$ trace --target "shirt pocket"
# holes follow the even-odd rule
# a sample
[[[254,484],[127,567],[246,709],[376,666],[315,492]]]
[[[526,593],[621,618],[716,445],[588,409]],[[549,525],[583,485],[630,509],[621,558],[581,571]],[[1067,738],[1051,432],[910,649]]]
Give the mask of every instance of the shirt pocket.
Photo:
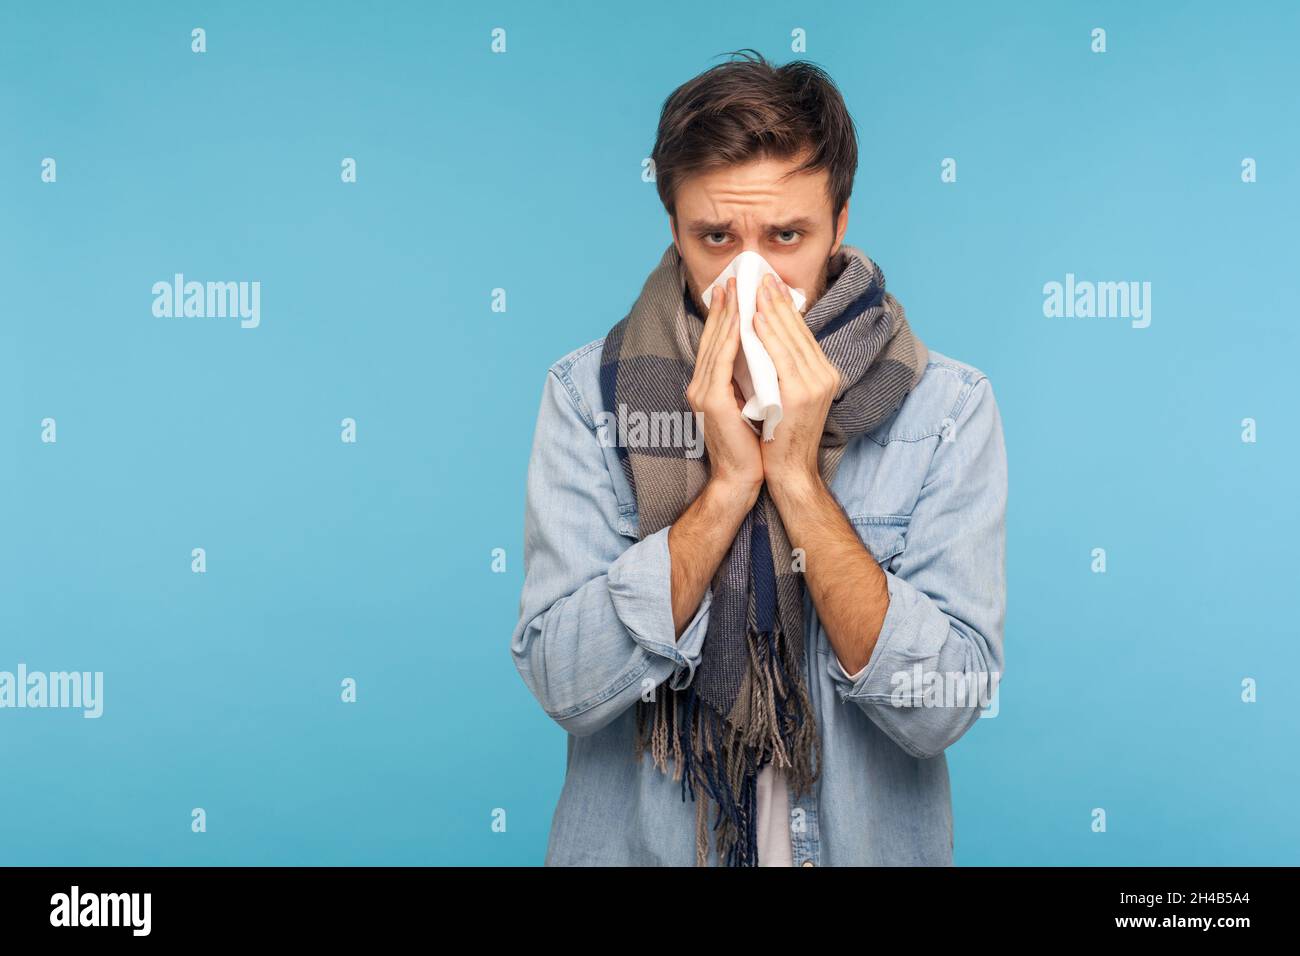
[[[618,533],[630,539],[637,540],[639,535],[637,502],[623,469],[622,463],[614,447],[603,448],[605,464],[613,487],[617,513],[615,527]]]
[[[895,572],[906,546],[906,536],[910,521],[910,515],[882,514],[858,514],[849,516],[849,520],[864,545],[884,571]]]

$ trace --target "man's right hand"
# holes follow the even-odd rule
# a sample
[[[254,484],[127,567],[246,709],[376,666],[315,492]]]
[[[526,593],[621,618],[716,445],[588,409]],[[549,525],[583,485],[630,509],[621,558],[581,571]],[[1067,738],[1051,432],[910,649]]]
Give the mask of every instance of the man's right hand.
[[[740,526],[757,499],[763,480],[763,468],[758,436],[742,417],[743,399],[733,382],[734,365],[739,349],[739,321],[734,278],[714,295],[699,346],[693,377],[685,393],[691,409],[702,416],[705,445],[709,456],[710,476],[705,486],[669,529],[668,540],[671,568],[671,604],[677,638],[695,615],[712,578],[730,548]]]
[[[686,398],[691,409],[702,416],[704,439],[710,466],[710,483],[719,485],[738,500],[746,500],[751,507],[763,482],[763,467],[758,436],[741,415],[744,400],[733,380],[735,362],[740,348],[740,323],[734,277],[714,293],[699,345],[692,379],[686,390]]]

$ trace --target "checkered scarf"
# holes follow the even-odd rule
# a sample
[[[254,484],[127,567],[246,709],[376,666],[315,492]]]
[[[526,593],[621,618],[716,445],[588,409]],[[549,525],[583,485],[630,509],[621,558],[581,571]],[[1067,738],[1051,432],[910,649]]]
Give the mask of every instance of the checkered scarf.
[[[695,795],[701,790],[715,809],[716,857],[727,866],[757,865],[756,782],[759,769],[773,761],[783,769],[796,796],[809,793],[820,772],[820,738],[806,683],[802,580],[777,510],[765,485],[714,576],[705,644],[693,680],[682,692],[660,684],[649,701],[638,702],[635,754],[640,761],[648,744],[657,767],[665,773],[670,752],[683,790],[696,804],[696,863],[708,865],[709,839],[705,802]],[[820,471],[828,484],[849,442],[880,424],[895,411],[922,376],[929,354],[913,333],[876,264],[860,250],[844,244],[830,262],[826,291],[803,317],[828,358],[842,372],[842,383],[829,411],[820,448]],[[604,341],[599,379],[606,411],[640,412],[649,420],[692,414],[685,398],[703,328],[686,287],[685,265],[671,243],[628,315],[613,327]],[[618,455],[637,500],[640,539],[670,525],[698,494],[708,478],[707,457],[688,458],[686,447],[628,447],[619,441]]]

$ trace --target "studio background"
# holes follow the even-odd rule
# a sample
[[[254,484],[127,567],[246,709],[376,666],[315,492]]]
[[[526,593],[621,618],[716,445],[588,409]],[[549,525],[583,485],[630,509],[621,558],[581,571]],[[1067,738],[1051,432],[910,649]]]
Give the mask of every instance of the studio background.
[[[0,670],[103,671],[103,717],[62,709],[0,710],[0,865],[305,864],[539,864],[564,774],[565,736],[527,693],[508,653],[521,590],[524,475],[546,368],[623,317],[671,238],[665,213],[643,171],[664,97],[729,51],[752,46],[777,63],[805,57],[830,71],[857,122],[861,157],[846,240],[874,257],[925,343],[988,374],[1003,416],[1009,464],[1007,666],[998,709],[949,750],[958,864],[1294,864],[1300,851],[1296,620],[1296,225],[1300,204],[1295,5],[755,2],[745,8],[672,1],[652,4],[10,3],[0,8],[0,589]],[[260,321],[154,317],[152,286],[178,273],[197,281],[260,281]],[[1150,320],[1045,317],[1043,285],[1078,280],[1151,282]],[[357,703],[340,702],[343,679],[356,679]],[[356,443],[340,441],[342,419],[356,419]],[[57,443],[41,441],[43,419],[57,420]],[[192,549],[206,550],[206,573],[191,572]],[[206,30],[206,53],[191,52],[193,28]],[[207,832],[191,832],[192,809],[206,811]],[[357,182],[341,181],[343,159],[356,159]]]

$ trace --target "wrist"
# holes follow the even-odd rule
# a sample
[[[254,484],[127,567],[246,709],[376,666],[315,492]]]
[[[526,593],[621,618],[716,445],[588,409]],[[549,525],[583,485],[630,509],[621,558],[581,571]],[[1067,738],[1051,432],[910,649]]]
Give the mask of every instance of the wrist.
[[[762,485],[762,478],[758,480],[717,476],[710,476],[702,493],[718,506],[728,510],[736,510],[743,514],[748,512],[756,502]]]
[[[769,472],[766,477],[769,490],[775,502],[779,505],[784,501],[805,501],[821,494],[828,490],[819,472],[806,468],[788,468]]]

